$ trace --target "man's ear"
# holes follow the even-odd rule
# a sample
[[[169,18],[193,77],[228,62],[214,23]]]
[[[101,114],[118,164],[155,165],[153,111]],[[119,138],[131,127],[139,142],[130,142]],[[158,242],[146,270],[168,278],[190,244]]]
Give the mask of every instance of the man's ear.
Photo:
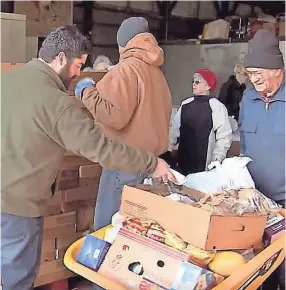
[[[278,77],[279,76],[281,75],[282,71],[282,69],[278,69],[276,70],[274,75]]]
[[[61,66],[65,66],[67,63],[67,58],[65,53],[64,52],[60,52],[58,55],[58,59]]]

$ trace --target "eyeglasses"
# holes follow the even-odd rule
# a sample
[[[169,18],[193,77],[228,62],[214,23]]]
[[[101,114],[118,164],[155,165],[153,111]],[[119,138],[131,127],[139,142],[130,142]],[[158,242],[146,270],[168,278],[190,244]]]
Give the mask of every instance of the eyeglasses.
[[[263,78],[264,74],[264,71],[247,71],[246,74],[250,79],[253,77],[255,77],[261,79],[259,78]]]
[[[201,81],[197,80],[193,80],[193,82],[192,83],[196,85],[200,85],[198,84],[203,83]]]

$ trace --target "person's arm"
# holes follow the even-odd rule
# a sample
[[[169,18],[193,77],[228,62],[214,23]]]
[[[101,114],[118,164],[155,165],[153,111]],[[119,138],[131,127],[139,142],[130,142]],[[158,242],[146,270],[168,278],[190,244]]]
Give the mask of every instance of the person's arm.
[[[223,161],[226,157],[226,155],[231,145],[232,141],[232,131],[228,116],[227,110],[225,106],[215,98],[211,98],[213,99],[210,99],[210,105],[212,109],[213,128],[215,133],[216,139],[216,141],[211,161]]]
[[[111,140],[105,137],[100,128],[83,112],[76,106],[71,105],[71,106],[62,111],[54,125],[51,137],[56,143],[67,150],[72,151],[76,154],[85,157],[93,162],[97,162],[104,168],[121,170],[128,172],[152,172],[156,169],[158,161],[157,157],[153,154],[142,151]]]
[[[82,102],[92,114],[96,121],[103,125],[119,130],[125,127],[129,122],[138,104],[138,88],[136,76],[128,66],[123,67],[115,67],[100,80],[96,85],[85,88],[82,93]]]
[[[176,113],[172,121],[171,131],[170,134],[169,147],[169,151],[173,151],[175,146],[178,144],[178,139],[180,136],[181,117],[181,105],[180,107]]]

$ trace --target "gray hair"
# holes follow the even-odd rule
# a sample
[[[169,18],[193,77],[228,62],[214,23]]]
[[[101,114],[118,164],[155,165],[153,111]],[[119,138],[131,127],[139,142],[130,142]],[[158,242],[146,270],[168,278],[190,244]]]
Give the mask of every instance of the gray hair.
[[[46,63],[51,63],[60,52],[66,53],[67,58],[76,58],[81,56],[90,52],[91,46],[89,40],[81,33],[77,27],[71,25],[69,26],[63,26],[56,29],[49,33],[43,43],[40,49],[39,54],[39,58],[42,58]]]

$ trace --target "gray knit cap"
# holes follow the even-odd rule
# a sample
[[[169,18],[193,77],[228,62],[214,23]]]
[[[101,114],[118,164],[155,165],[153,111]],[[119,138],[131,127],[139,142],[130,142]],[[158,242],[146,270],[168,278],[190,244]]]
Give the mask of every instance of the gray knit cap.
[[[143,33],[149,32],[149,27],[148,22],[145,18],[141,17],[131,17],[129,18],[124,20],[120,26],[117,33],[117,42],[119,46],[124,47],[125,47],[129,40],[130,40],[135,36],[138,34]]]
[[[267,30],[261,30],[263,29],[257,31],[253,38],[248,42],[248,52],[245,58],[245,67],[249,67],[271,69],[280,69],[284,67],[283,55],[279,47],[279,41],[271,31]]]

